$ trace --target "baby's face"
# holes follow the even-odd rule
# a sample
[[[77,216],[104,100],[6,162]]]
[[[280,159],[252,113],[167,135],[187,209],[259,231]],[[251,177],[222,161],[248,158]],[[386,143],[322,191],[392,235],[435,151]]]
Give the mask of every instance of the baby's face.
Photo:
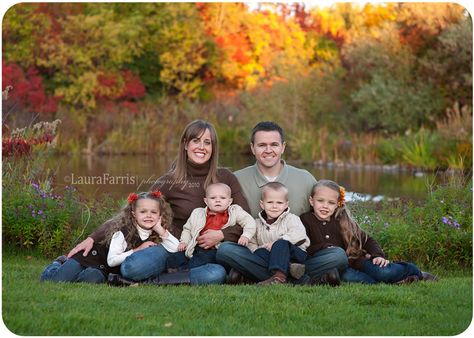
[[[224,187],[216,185],[208,187],[204,200],[210,211],[217,213],[221,213],[228,209],[232,202],[232,199],[228,190]]]
[[[284,212],[288,205],[287,193],[283,191],[279,191],[271,189],[269,189],[264,193],[263,198],[260,202],[260,206],[266,213],[269,219],[273,219],[277,218]]]

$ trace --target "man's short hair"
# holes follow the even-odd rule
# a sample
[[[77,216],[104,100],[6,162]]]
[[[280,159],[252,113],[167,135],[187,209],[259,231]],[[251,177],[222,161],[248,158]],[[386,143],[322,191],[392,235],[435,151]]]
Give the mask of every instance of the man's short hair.
[[[263,121],[256,124],[252,131],[251,138],[251,143],[254,144],[255,138],[255,134],[259,131],[277,131],[280,135],[282,144],[285,142],[283,129],[276,123],[271,121]]]

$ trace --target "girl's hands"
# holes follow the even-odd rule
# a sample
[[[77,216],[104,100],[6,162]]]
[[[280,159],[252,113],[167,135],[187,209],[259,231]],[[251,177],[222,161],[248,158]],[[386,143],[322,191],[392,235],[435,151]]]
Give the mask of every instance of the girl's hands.
[[[373,259],[372,258],[372,263],[376,265],[377,265],[382,268],[388,265],[390,262],[389,260],[385,259],[382,257],[377,257]]]
[[[153,228],[152,229],[161,237],[163,237],[166,233],[166,229],[163,228],[161,224],[161,216],[160,216],[157,222]]]
[[[178,246],[178,251],[185,251],[187,247],[187,243],[181,242],[180,242]]]

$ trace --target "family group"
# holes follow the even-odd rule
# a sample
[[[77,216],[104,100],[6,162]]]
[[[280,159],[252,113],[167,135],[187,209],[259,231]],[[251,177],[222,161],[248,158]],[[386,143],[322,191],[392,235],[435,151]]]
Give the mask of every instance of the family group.
[[[346,202],[344,188],[331,180],[317,180],[307,171],[287,164],[282,158],[286,145],[284,132],[277,123],[269,121],[259,122],[251,131],[250,148],[256,160],[255,164],[234,172],[218,166],[218,138],[214,126],[207,121],[197,120],[187,125],[180,139],[178,153],[168,172],[159,178],[148,192],[132,193],[128,196],[127,203],[118,214],[104,223],[66,255],[59,257],[46,267],[41,276],[42,281],[104,283],[116,286],[147,284],[163,285],[178,284],[246,284],[269,285],[290,283],[294,285],[338,285],[342,282],[403,284],[424,280],[437,280],[436,276],[420,270],[415,264],[408,262],[390,262],[375,239],[363,230],[351,215]]]

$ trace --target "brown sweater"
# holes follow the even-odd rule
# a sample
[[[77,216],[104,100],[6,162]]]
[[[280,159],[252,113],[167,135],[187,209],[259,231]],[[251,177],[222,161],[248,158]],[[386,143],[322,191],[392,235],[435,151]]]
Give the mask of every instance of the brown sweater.
[[[209,168],[209,163],[202,165],[197,165],[188,163],[187,172],[188,176],[187,179],[180,182],[175,181],[170,173],[167,173],[158,179],[149,190],[151,191],[159,189],[165,197],[173,212],[173,222],[170,231],[176,238],[180,238],[183,226],[195,208],[202,207],[206,207],[203,199],[205,196],[204,184]],[[248,204],[242,192],[240,185],[232,172],[227,169],[219,168],[217,174],[218,181],[229,185],[232,192],[233,204],[239,204],[245,211],[250,212]],[[224,235],[224,241],[230,241],[237,242],[242,232],[242,227],[238,226],[233,226],[222,230]],[[108,220],[89,236],[96,241],[101,240],[105,235],[107,228],[111,225]]]
[[[307,234],[310,240],[310,245],[307,250],[308,255],[313,255],[318,251],[333,246],[340,247],[346,250],[347,246],[344,241],[341,231],[339,221],[333,217],[328,221],[321,221],[310,211],[301,215],[300,218],[306,229]],[[376,241],[364,232],[362,232],[362,241],[364,242],[362,249],[366,252],[371,255],[371,259],[377,257],[381,257],[385,258],[384,252]],[[361,257],[349,259],[349,266],[361,271],[364,261],[368,259],[361,255]]]

